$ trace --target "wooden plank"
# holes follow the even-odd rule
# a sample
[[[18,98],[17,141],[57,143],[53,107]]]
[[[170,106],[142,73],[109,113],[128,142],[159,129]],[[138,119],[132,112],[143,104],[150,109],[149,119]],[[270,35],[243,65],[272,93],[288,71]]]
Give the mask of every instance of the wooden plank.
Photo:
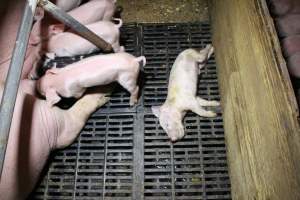
[[[300,198],[300,134],[298,120],[298,110],[287,71],[286,65],[281,54],[278,40],[275,34],[275,30],[264,0],[210,0],[211,17],[213,28],[213,43],[215,48],[221,97],[224,114],[224,123],[233,199],[265,199],[280,200],[287,199],[291,200]]]

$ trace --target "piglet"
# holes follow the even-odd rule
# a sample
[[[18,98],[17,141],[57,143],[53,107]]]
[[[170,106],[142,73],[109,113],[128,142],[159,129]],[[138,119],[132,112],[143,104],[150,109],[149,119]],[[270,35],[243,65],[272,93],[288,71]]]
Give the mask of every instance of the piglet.
[[[66,12],[71,10],[79,6],[82,1],[83,0],[50,0],[55,4],[57,4],[55,5],[64,11],[66,11]]]
[[[52,106],[60,101],[61,97],[71,97],[80,98],[87,88],[100,85],[105,85],[110,83],[116,81],[131,93],[130,102],[131,107],[137,102],[139,88],[137,85],[137,80],[140,69],[139,62],[143,60],[143,67],[146,63],[146,58],[143,56],[137,58],[127,53],[115,53],[111,54],[93,56],[72,64],[64,68],[54,68],[47,70],[45,75],[37,81],[37,89],[39,93],[46,97],[49,106]]]
[[[293,77],[300,78],[300,52],[298,52],[294,54],[287,59],[287,64],[289,72]]]
[[[291,36],[296,34],[300,34],[300,23],[299,25],[300,18],[300,14],[289,14],[282,17],[278,18],[275,19],[275,23],[277,28],[278,35],[282,37],[286,37]]]
[[[114,14],[116,7],[115,2],[116,4],[116,0],[93,0],[95,1],[90,1],[68,12],[68,14],[75,18],[77,20],[81,23],[85,25],[88,24],[101,20],[107,21],[111,20]]]
[[[89,54],[95,52],[98,48],[93,44],[87,40],[80,36],[74,33],[70,32],[63,32],[63,30],[59,30],[59,27],[54,27],[57,25],[52,25],[51,27],[55,33],[48,41],[45,48],[45,51],[48,52],[48,57],[53,58],[55,53],[55,56],[71,56]],[[124,52],[124,46],[120,47],[119,41],[120,33],[119,29],[122,25],[122,19],[115,19],[120,22],[117,25],[109,21],[100,21],[86,26],[88,28],[107,42],[111,44],[115,52]]]
[[[219,106],[219,102],[215,101],[208,101],[196,96],[197,88],[198,75],[214,51],[212,45],[207,45],[205,49],[198,51],[194,49],[188,49],[180,53],[176,59],[171,70],[169,79],[168,92],[167,98],[162,106],[153,106],[152,111],[155,116],[159,118],[160,125],[161,125],[168,135],[169,138],[174,142],[184,137],[184,128],[182,122],[183,118],[188,110],[190,110],[195,113],[201,116],[206,117],[215,117],[216,113],[204,109],[203,106]]]
[[[64,32],[64,25],[60,24],[54,24],[48,26],[46,37],[43,37],[43,48],[42,52],[44,52],[48,58],[53,59],[57,56],[59,57],[64,56],[71,56],[89,54],[95,52],[98,48],[87,40],[72,32]],[[109,21],[100,21],[86,26],[93,32],[112,45],[114,52],[121,52],[125,51],[125,48],[119,44],[120,31],[119,29],[122,25],[122,19],[113,19],[120,22],[117,25]],[[30,79],[37,79],[39,76],[38,72],[39,68],[39,65],[34,65],[34,66],[28,75]],[[41,26],[35,26],[34,24],[33,30],[39,28],[41,33],[42,31]],[[40,42],[36,38],[36,43]]]
[[[101,20],[110,21],[115,11],[115,1],[113,0],[95,0],[86,3],[74,9],[67,13],[69,14],[69,15],[82,24],[87,25]],[[42,40],[46,40],[55,34],[55,31],[65,31],[66,27],[62,24],[57,24],[57,22],[53,17],[49,16],[47,16],[47,20],[40,21],[40,23],[36,23],[33,28],[33,29],[38,30],[42,36]]]
[[[289,13],[290,14],[295,14],[300,13],[300,1],[298,0],[269,0],[270,10],[273,15],[277,16],[281,16],[285,15]]]
[[[2,20],[0,20],[1,29],[0,30],[0,82],[5,81],[9,68],[12,56],[16,38],[16,36],[20,23],[23,10],[23,6],[24,2],[15,0],[9,2],[7,9],[11,11],[6,13],[3,17],[3,13],[0,14]],[[31,32],[28,43],[22,70],[21,79],[26,79],[32,71],[32,69],[39,65],[41,60],[41,52],[42,48],[41,41],[41,34],[40,30],[36,24],[41,24],[41,22],[44,17],[44,13],[42,9],[38,7],[34,17],[36,21],[33,26],[34,27]],[[14,23],[11,22],[14,21]]]
[[[281,42],[284,55],[286,56],[284,57],[289,57],[298,52],[300,52],[300,33],[299,35],[295,35],[284,38]]]

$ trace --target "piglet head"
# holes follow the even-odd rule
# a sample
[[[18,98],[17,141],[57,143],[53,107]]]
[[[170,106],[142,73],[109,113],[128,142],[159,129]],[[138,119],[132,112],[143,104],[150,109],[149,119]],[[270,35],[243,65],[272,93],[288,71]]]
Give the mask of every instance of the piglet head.
[[[182,115],[175,109],[164,105],[160,107],[158,106],[154,106],[152,107],[152,111],[155,116],[159,118],[160,125],[161,125],[164,130],[167,134],[171,141],[174,142],[184,137],[185,133],[184,132],[184,128],[182,124]]]
[[[34,17],[35,23],[34,23],[30,34],[29,41],[29,45],[36,45],[40,43],[41,43],[42,37],[42,21],[44,17],[44,12],[45,12],[43,8],[39,7],[37,7],[36,10]]]
[[[45,15],[45,12],[43,8],[38,6],[36,9],[34,17],[34,20],[39,21],[43,19]]]
[[[200,50],[199,54],[203,56],[201,56],[198,58],[198,62],[202,62],[209,59],[213,53],[214,51],[214,47],[210,44],[208,44],[204,49]]]
[[[64,32],[65,28],[65,25],[63,24],[53,24],[49,26],[48,31],[48,37],[51,37],[57,34]]]
[[[200,50],[193,49],[191,48],[184,51],[183,54],[185,57],[187,59],[194,62],[198,63],[200,68],[204,67],[207,62],[207,61],[211,56],[213,54],[214,50],[213,46],[211,44],[207,44],[206,47]]]
[[[200,50],[198,54],[195,59],[196,59],[196,62],[198,62],[200,68],[204,67],[207,62],[207,61],[211,56],[213,54],[214,50],[213,46],[210,44],[208,44],[204,49]]]

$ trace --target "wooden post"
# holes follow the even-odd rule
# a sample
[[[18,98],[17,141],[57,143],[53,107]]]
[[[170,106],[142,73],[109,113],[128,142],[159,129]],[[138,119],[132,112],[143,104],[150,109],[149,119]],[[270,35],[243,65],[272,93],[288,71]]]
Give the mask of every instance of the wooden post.
[[[265,0],[211,0],[210,7],[213,30],[213,40],[218,68],[218,73],[224,118],[224,122],[230,175],[232,186],[232,199],[243,200],[249,199],[254,200],[264,199],[275,200],[295,200],[300,199],[300,134],[298,120],[298,110],[285,63],[281,53],[278,39],[275,32],[274,25],[267,9]]]

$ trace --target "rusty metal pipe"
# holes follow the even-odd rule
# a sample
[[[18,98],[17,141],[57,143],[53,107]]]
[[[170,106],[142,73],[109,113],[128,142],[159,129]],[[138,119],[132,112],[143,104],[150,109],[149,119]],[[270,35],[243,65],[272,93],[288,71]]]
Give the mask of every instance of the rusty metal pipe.
[[[55,18],[65,24],[76,32],[81,36],[88,40],[99,48],[105,51],[106,52],[111,52],[112,50],[112,46],[87,28],[71,16],[66,13],[55,5],[47,0],[39,0],[39,5],[41,6]]]

